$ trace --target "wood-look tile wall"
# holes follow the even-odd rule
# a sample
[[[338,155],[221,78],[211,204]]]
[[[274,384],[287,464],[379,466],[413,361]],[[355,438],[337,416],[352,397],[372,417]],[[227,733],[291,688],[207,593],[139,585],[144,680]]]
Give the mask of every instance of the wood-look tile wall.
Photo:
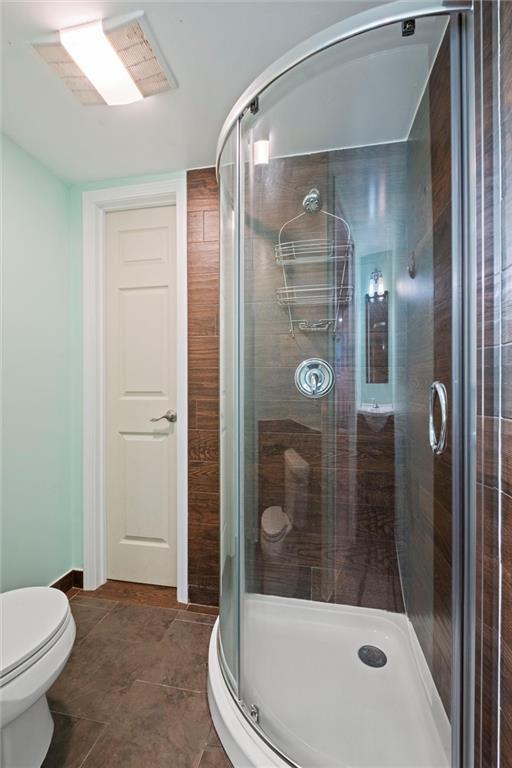
[[[451,610],[452,550],[451,467],[452,461],[450,432],[446,453],[433,457],[427,435],[430,384],[437,379],[444,383],[450,398],[451,294],[451,195],[449,39],[446,34],[414,120],[407,143],[405,196],[406,206],[405,245],[396,255],[396,273],[401,285],[396,297],[396,326],[395,450],[397,481],[397,541],[406,611],[412,623],[446,710],[450,714],[451,696],[451,655],[452,641]],[[414,257],[415,270],[412,277],[407,269]]]
[[[187,179],[188,231],[188,294],[189,478],[189,550],[188,554],[189,598],[191,602],[206,604],[218,604],[219,592],[219,197],[214,168],[188,171]]]
[[[244,269],[245,277],[245,435],[246,485],[245,510],[247,589],[265,593],[392,610],[403,610],[394,539],[394,455],[393,417],[377,429],[371,417],[358,416],[356,404],[355,323],[355,302],[343,306],[336,332],[303,332],[295,327],[295,337],[289,333],[288,312],[276,302],[275,290],[283,285],[282,269],[275,262],[274,248],[281,226],[300,212],[303,198],[312,187],[319,188],[324,209],[344,216],[344,201],[351,201],[350,225],[365,233],[368,248],[368,185],[378,177],[385,186],[386,201],[393,196],[389,188],[397,176],[389,171],[399,169],[402,151],[395,146],[372,147],[272,160],[268,166],[247,173]],[[291,529],[275,558],[263,552],[260,527],[262,514],[269,506],[285,507],[284,454],[291,447],[309,464],[308,511],[305,526]],[[295,368],[304,358],[317,356],[332,361],[336,371],[336,391],[319,401],[308,400],[297,391],[294,381]],[[284,240],[317,237],[347,238],[344,225],[339,222],[330,230],[329,219],[320,213],[285,228]],[[289,284],[333,283],[330,263],[299,267],[288,269]],[[394,213],[388,203],[386,224],[379,222],[373,245],[376,252],[391,248],[390,233],[395,227]],[[326,307],[293,307],[293,316],[313,319]],[[353,262],[347,264],[347,284],[353,284]],[[356,238],[355,249],[363,244]]]
[[[480,0],[475,5],[476,125],[477,157],[477,357],[478,371],[477,435],[477,556],[475,754],[475,768],[512,768],[512,537],[510,533],[512,522],[512,392],[511,386],[512,310],[512,2]],[[501,553],[501,585],[500,580],[500,549]]]
[[[501,235],[502,249],[500,269],[495,280],[501,284],[501,336],[500,341],[501,363],[501,450],[502,472],[500,491],[501,510],[502,596],[501,639],[501,706],[500,743],[501,768],[512,768],[512,3],[502,1],[500,5],[501,113],[502,202],[501,209],[502,230]],[[490,357],[496,365],[496,354]],[[492,387],[491,392],[496,393],[496,388]]]

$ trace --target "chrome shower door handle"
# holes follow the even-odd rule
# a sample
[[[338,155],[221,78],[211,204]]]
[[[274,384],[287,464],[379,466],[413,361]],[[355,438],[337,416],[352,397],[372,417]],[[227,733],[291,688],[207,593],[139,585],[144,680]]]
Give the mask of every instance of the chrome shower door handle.
[[[172,410],[167,410],[166,413],[159,417],[155,417],[150,419],[151,422],[157,422],[164,419],[168,421],[170,423],[176,422],[177,420],[177,414],[176,412]]]
[[[439,381],[434,381],[431,385],[430,389],[429,408],[429,440],[432,451],[434,455],[440,455],[445,451],[447,438],[447,413],[448,407],[446,387]],[[434,418],[434,412],[436,397],[439,399],[441,414],[441,424],[439,436],[436,433]]]

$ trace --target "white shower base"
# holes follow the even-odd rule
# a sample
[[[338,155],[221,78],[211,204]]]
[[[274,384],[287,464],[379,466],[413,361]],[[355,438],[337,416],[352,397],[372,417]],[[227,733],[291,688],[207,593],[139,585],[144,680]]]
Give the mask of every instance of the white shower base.
[[[272,596],[248,595],[244,601],[242,622],[243,634],[242,692],[246,705],[258,705],[261,727],[268,738],[294,763],[302,768],[448,768],[450,764],[450,725],[411,624],[405,615],[371,609],[357,608]],[[224,682],[217,655],[218,621],[211,638],[209,658],[209,700],[215,727],[235,768],[284,768],[289,765],[267,745],[241,713]],[[358,659],[358,648],[367,644],[378,646],[386,653],[388,661],[383,668],[369,668]]]

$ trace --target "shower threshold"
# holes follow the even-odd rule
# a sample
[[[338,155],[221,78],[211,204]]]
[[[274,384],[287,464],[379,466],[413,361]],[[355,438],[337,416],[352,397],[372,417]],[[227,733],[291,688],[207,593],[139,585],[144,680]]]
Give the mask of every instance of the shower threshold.
[[[248,594],[242,604],[242,625],[251,628],[249,633],[243,633],[242,689],[247,707],[257,706],[259,715],[259,725],[269,742],[301,768],[447,768],[451,765],[449,721],[411,623],[404,614],[288,598]],[[224,681],[217,654],[218,621],[211,639],[209,663],[209,701],[215,726],[235,768],[265,768],[290,766],[260,736],[240,711]],[[380,667],[370,666],[361,661],[359,650],[364,646],[373,646],[385,653],[386,663]]]

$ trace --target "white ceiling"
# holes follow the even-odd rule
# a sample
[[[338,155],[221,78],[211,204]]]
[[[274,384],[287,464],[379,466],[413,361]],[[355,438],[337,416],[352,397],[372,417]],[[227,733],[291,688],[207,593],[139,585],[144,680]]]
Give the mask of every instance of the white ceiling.
[[[66,0],[47,2],[2,2],[2,122],[4,132],[66,180],[75,182],[172,171],[214,164],[218,133],[229,110],[245,87],[269,64],[292,46],[325,27],[355,13],[379,4],[383,0],[308,0],[304,2],[121,2]],[[144,10],[160,46],[178,82],[178,89],[123,107],[82,107],[31,47],[31,41],[56,29],[135,10]]]

